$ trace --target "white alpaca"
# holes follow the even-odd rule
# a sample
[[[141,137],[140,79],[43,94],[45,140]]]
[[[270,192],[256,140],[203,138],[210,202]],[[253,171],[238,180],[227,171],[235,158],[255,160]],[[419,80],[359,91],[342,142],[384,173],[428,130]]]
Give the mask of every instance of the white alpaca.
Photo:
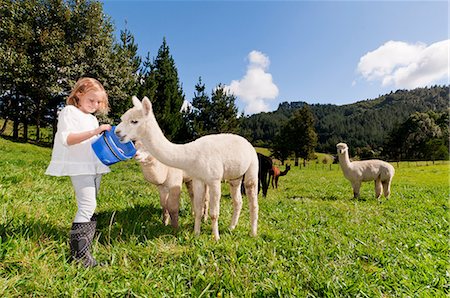
[[[184,182],[186,186],[193,206],[193,192],[192,179],[185,174],[182,170],[166,166],[150,155],[144,148],[142,142],[137,141],[135,145],[138,150],[136,154],[135,159],[139,161],[145,179],[149,182],[157,186],[159,193],[162,210],[162,218],[163,224],[167,225],[171,223],[172,227],[178,228],[178,219],[180,198],[182,183]],[[206,222],[209,200],[207,192],[204,199],[205,203],[202,213],[204,219]]]
[[[178,168],[187,173],[193,179],[194,199],[194,210],[195,218],[194,231],[196,235],[200,234],[200,229],[203,205],[205,185],[209,188],[210,206],[210,216],[212,224],[212,232],[215,240],[219,240],[218,221],[220,208],[221,186],[221,180],[227,180],[230,185],[230,191],[233,202],[233,215],[229,229],[234,229],[238,222],[242,205],[242,199],[240,188],[243,176],[245,175],[244,184],[249,201],[249,205],[252,237],[257,235],[258,208],[257,188],[258,182],[258,160],[256,152],[252,145],[245,139],[237,135],[227,134],[208,135],[186,144],[174,144],[167,140],[161,130],[155,118],[150,100],[145,96],[141,103],[137,98],[133,97],[134,107],[127,111],[121,118],[121,122],[116,128],[116,133],[124,143],[130,140],[138,140],[142,141],[146,149],[159,161],[171,167]]]
[[[388,198],[390,194],[390,185],[395,172],[394,167],[388,163],[380,160],[350,161],[348,151],[348,146],[344,143],[340,143],[336,145],[340,165],[345,177],[351,182],[355,199],[360,196],[359,195],[361,183],[367,181],[375,181],[375,194],[377,199],[379,199],[383,190],[384,197]]]

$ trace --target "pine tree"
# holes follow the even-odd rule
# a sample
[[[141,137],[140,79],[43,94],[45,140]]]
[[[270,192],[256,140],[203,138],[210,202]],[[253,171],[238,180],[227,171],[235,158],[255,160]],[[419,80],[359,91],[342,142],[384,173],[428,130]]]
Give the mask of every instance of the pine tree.
[[[195,86],[195,90],[194,97],[192,103],[193,108],[191,112],[192,117],[193,129],[193,134],[195,138],[208,134],[211,130],[211,103],[209,97],[205,91],[206,89],[205,85],[200,77],[198,82]]]
[[[138,46],[135,42],[134,37],[129,30],[126,29],[121,31],[120,43],[115,44],[114,51],[112,57],[113,62],[111,66],[110,78],[105,82],[105,86],[109,91],[109,98],[111,109],[109,116],[113,119],[119,119],[122,114],[130,107],[130,95],[137,95],[139,84],[139,72],[141,63],[141,59],[137,54]]]
[[[226,92],[223,85],[219,84],[213,91],[211,95],[211,117],[212,126],[211,133],[236,133],[239,129],[239,122],[237,117],[238,113],[238,109],[235,104],[236,97],[233,95]]]
[[[139,73],[139,79],[140,83],[137,95],[140,98],[146,97],[150,98],[154,98],[154,96],[156,88],[156,82],[154,79],[150,79],[151,74],[152,76],[152,72],[153,66],[152,61],[149,51],[142,64],[142,66]]]
[[[184,139],[180,133],[183,122],[183,117],[180,110],[184,101],[184,95],[181,86],[179,82],[177,69],[173,57],[171,56],[169,48],[164,37],[162,44],[154,61],[149,65],[148,74],[145,74],[145,80],[140,92],[150,98],[152,102],[155,115],[158,122],[166,137],[172,141],[178,141]]]
[[[196,91],[193,98],[191,116],[193,125],[194,135],[198,137],[208,134],[219,133],[237,133],[239,129],[239,120],[237,116],[238,110],[235,104],[236,96],[226,93],[224,86],[220,84],[212,91],[211,98],[205,93],[206,88],[200,77],[198,82],[195,87]]]

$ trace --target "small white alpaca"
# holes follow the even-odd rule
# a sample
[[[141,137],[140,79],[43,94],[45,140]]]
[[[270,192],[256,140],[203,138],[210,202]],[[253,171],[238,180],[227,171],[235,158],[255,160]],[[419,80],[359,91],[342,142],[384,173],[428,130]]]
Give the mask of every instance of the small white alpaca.
[[[145,149],[142,142],[138,141],[135,143],[137,151],[135,158],[139,162],[145,179],[152,184],[156,185],[158,189],[160,198],[160,202],[162,209],[162,220],[164,225],[171,223],[172,227],[178,228],[178,219],[180,198],[182,183],[184,182],[186,186],[193,206],[193,192],[192,179],[185,174],[182,170],[166,166],[150,155]],[[205,204],[202,214],[205,222],[207,219],[207,213],[209,201],[208,193],[205,193]]]
[[[257,236],[258,204],[257,192],[258,180],[258,159],[254,147],[243,137],[232,134],[221,134],[205,136],[186,144],[175,144],[166,139],[155,118],[150,100],[146,97],[141,101],[133,96],[134,107],[128,110],[121,118],[121,122],[114,130],[123,143],[132,140],[140,140],[148,151],[158,160],[168,166],[180,169],[193,179],[194,199],[194,210],[195,218],[194,231],[197,236],[200,232],[200,228],[204,201],[205,184],[208,188],[210,200],[210,216],[212,224],[212,232],[215,240],[219,240],[218,220],[220,208],[221,186],[221,180],[227,180],[230,185],[230,191],[233,203],[233,215],[229,229],[234,229],[238,222],[242,205],[242,199],[240,188],[243,176],[245,175],[244,184],[249,201],[251,228],[251,236]]]
[[[375,181],[375,195],[378,200],[383,192],[385,197],[388,198],[390,194],[390,185],[395,172],[394,167],[390,164],[384,161],[378,160],[350,161],[348,151],[348,146],[344,143],[340,143],[336,145],[340,165],[345,177],[351,182],[355,199],[359,197],[360,187],[362,182],[371,181]]]

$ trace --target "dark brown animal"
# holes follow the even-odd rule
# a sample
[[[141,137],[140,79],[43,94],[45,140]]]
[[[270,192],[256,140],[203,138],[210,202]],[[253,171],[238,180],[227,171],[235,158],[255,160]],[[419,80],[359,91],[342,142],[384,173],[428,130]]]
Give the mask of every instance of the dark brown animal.
[[[271,158],[260,153],[258,153],[259,168],[258,183],[258,194],[260,190],[262,187],[262,192],[264,197],[266,197],[268,189],[269,183],[269,178],[268,176],[269,172],[272,168],[273,163]]]
[[[271,182],[272,188],[278,188],[278,180],[280,176],[283,176],[287,174],[290,169],[290,165],[288,164],[287,163],[285,170],[281,172],[279,168],[275,166],[271,166],[273,167],[269,170],[269,184],[271,180]],[[274,186],[275,183],[275,187]]]

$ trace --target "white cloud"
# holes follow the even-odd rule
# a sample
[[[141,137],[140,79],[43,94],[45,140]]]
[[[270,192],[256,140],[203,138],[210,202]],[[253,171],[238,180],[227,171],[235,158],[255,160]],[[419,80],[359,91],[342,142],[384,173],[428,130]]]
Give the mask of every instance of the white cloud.
[[[450,40],[444,40],[432,44],[428,46],[423,43],[411,44],[399,41],[388,41],[377,49],[366,54],[360,58],[357,70],[367,81],[380,81],[383,86],[393,85],[398,88],[406,88],[408,89],[427,86],[444,79],[449,79],[449,54]]]
[[[264,54],[258,51],[253,51],[248,54],[248,59],[249,63],[247,67],[247,71],[243,78],[239,80],[234,80],[227,86],[225,86],[225,90],[232,93],[245,103],[245,114],[251,114],[265,111],[269,111],[269,107],[267,101],[276,98],[279,92],[278,87],[274,84],[271,73],[266,72],[270,64],[269,58]]]

